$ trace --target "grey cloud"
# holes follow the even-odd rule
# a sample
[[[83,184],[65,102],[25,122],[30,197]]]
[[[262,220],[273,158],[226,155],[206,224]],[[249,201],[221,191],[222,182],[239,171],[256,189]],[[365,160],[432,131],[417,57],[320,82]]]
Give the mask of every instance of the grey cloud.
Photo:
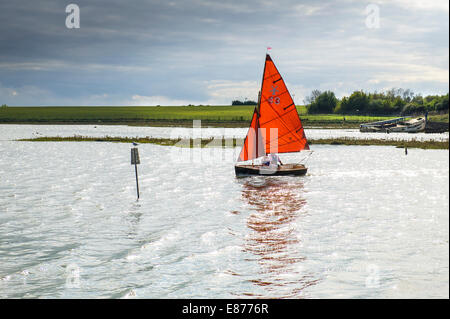
[[[443,70],[448,69],[448,12],[433,8],[426,10],[413,6],[409,7],[402,1],[381,3],[381,29],[368,29],[365,24],[365,7],[371,2],[351,1],[233,1],[194,0],[188,1],[111,1],[73,0],[81,9],[81,29],[65,28],[65,1],[44,0],[36,2],[18,0],[2,2],[0,12],[0,73],[3,86],[12,89],[26,86],[37,87],[50,93],[56,104],[66,97],[74,99],[78,96],[115,96],[121,102],[133,96],[163,96],[176,100],[208,101],[213,94],[205,83],[215,81],[259,81],[266,45],[272,46],[274,59],[289,83],[307,89],[333,89],[345,91],[356,89],[379,89],[389,86],[407,85],[417,91],[444,92],[449,82],[433,81],[429,76],[422,81],[400,64],[417,65],[429,75],[436,71],[441,79]],[[397,75],[398,82],[383,81],[382,76]],[[10,103],[14,103],[10,96],[0,96]]]

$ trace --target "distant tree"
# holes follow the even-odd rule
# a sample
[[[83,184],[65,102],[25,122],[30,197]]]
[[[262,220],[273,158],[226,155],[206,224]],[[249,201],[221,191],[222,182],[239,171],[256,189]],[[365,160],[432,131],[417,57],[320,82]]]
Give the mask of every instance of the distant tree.
[[[424,104],[424,100],[422,96],[420,95],[416,95],[410,102],[418,105],[422,105]]]
[[[448,93],[445,95],[429,95],[423,98],[420,94],[416,95],[409,89],[393,88],[383,92],[365,93],[362,91],[356,91],[352,93],[350,97],[343,97],[338,103],[333,113],[346,114],[366,114],[389,115],[399,114],[408,115],[418,114],[432,111],[436,112],[445,113],[449,113],[449,104]]]
[[[390,101],[386,99],[382,100],[382,106],[378,113],[381,115],[389,115],[395,113],[399,113],[401,110],[396,109]]]
[[[426,110],[431,111],[436,111],[436,107],[440,101],[439,96],[433,95],[429,95],[424,98],[424,102],[423,104]]]
[[[332,113],[336,107],[338,101],[333,91],[326,91],[321,93],[316,97],[314,97],[314,101],[307,105],[307,109],[309,114],[320,113],[325,114]],[[318,90],[315,91],[319,92]]]
[[[401,88],[392,88],[386,92],[386,97],[392,101],[396,98],[398,97],[402,98],[409,97],[411,94],[414,95],[409,89],[405,90]]]
[[[334,113],[341,114],[342,114],[341,107],[342,107],[342,103],[347,103],[347,97],[344,96],[341,100],[338,100],[337,104],[334,110]]]
[[[440,98],[434,105],[435,111],[442,112],[444,112],[443,111],[448,113],[449,111],[449,95],[447,92],[447,95],[440,97]]]
[[[424,113],[426,112],[426,108],[422,105],[419,105],[411,102],[406,104],[405,105],[402,110],[401,114],[404,115],[425,114]]]
[[[239,100],[233,100],[232,103],[232,105],[257,105],[257,102],[255,101],[250,100],[246,100],[243,102]]]
[[[372,114],[380,114],[384,112],[381,112],[385,109],[385,105],[384,100],[380,99],[374,99],[370,100],[365,111],[365,113]],[[388,107],[390,106],[388,102]]]
[[[4,104],[0,106],[2,107],[0,108],[4,108],[3,109],[8,107],[6,106],[8,105]]]
[[[449,106],[448,93],[445,95],[429,95],[425,97],[418,95],[412,98],[410,102],[405,104],[402,108],[402,114],[407,115],[417,114],[421,114],[434,111],[434,112],[447,113],[449,112]]]
[[[411,89],[393,88],[383,92],[367,93],[361,90],[355,91],[348,97],[344,96],[341,100],[338,100],[333,91],[322,91],[315,89],[304,100],[308,113],[318,113],[327,114],[331,113],[344,114],[352,114],[397,115],[401,114],[406,115],[418,114],[432,111],[436,112],[445,113],[449,113],[449,94],[443,95],[429,95],[424,97],[420,94],[416,95]],[[244,102],[237,99],[232,101],[232,105],[256,105],[257,102],[246,99]]]
[[[414,93],[410,89],[406,89],[403,93],[403,97],[402,95],[404,101],[407,102],[411,102],[414,97]]]
[[[343,98],[340,104],[339,112],[342,114],[363,114],[367,112],[369,105],[369,96],[365,93],[362,91],[354,91],[349,98]]]
[[[311,95],[305,97],[304,101],[305,105],[311,104],[315,101],[317,97],[321,95],[322,92],[319,90],[316,89],[312,91]]]

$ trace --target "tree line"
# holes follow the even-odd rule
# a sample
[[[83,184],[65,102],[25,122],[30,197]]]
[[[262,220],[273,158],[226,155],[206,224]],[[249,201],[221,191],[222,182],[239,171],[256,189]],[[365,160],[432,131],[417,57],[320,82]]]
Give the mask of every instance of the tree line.
[[[367,93],[361,90],[355,91],[348,97],[345,96],[341,99],[336,98],[334,92],[327,90],[328,91],[313,90],[311,95],[307,96],[304,101],[309,114],[328,114],[330,113],[360,115],[406,115],[423,114],[427,112],[449,113],[449,94],[443,95],[429,95],[424,97],[421,95],[417,95],[409,89],[394,88],[384,92]]]
[[[243,101],[237,100],[233,100],[232,103],[232,105],[257,105],[257,102],[252,100],[247,100]]]

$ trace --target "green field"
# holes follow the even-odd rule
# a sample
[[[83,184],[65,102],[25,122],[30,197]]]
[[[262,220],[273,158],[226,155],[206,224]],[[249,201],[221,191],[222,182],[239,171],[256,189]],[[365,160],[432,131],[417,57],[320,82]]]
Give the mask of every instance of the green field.
[[[214,126],[247,127],[255,106],[172,106],[150,107],[116,107],[102,106],[100,107],[5,107],[0,109],[0,123],[78,124],[121,124],[154,126],[169,125],[192,126],[192,120],[202,120],[206,124]],[[386,119],[393,117],[371,116],[344,116],[335,114],[313,115],[308,115],[304,106],[296,106],[305,127],[321,126],[342,127],[358,127],[359,123]]]
[[[432,115],[428,116],[428,120],[433,122],[442,123],[449,123],[449,115],[448,113],[446,114],[436,115]]]
[[[250,120],[253,108],[248,106],[216,106],[212,107],[202,106],[191,107],[185,106],[175,107],[9,107],[5,108],[0,111],[0,122],[67,122],[82,123],[86,122],[91,123],[100,122],[113,123],[117,122],[132,123],[139,123],[151,120],[167,121],[190,120],[195,119],[217,121],[246,121]]]

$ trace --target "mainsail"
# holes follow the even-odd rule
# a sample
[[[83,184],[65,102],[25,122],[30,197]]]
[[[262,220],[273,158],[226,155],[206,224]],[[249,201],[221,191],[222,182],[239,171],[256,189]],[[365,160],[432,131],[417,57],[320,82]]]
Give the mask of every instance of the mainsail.
[[[238,161],[244,161],[254,159],[269,153],[277,153],[298,152],[302,150],[309,150],[309,148],[302,124],[293,100],[282,78],[270,56],[267,53],[265,64],[258,107],[254,112],[251,125],[239,157]],[[264,152],[259,151],[256,145],[259,145],[261,139],[264,146]]]

